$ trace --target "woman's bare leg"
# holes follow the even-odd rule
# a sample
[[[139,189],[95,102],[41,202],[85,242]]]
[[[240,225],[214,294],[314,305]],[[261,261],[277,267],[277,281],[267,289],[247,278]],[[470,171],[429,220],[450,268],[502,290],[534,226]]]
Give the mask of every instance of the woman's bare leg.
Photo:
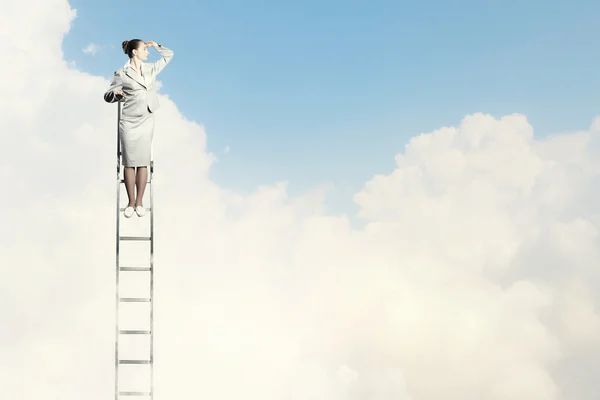
[[[124,180],[127,194],[129,199],[128,206],[135,207],[135,185],[136,171],[135,167],[124,167]]]
[[[139,206],[143,206],[143,198],[146,185],[148,176],[147,171],[147,167],[138,167],[136,177],[137,193],[137,197],[135,201],[135,207]]]

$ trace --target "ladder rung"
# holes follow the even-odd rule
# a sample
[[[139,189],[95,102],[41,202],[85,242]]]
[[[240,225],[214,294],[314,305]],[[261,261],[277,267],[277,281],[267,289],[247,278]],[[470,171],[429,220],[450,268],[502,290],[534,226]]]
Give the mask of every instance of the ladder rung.
[[[122,271],[150,271],[151,269],[151,267],[119,267],[119,270]]]
[[[119,333],[122,334],[128,334],[126,335],[133,334],[148,334],[152,333],[148,330],[120,330]]]
[[[118,393],[120,397],[121,396],[152,396],[152,392],[142,392],[126,391],[122,391]]]
[[[147,212],[151,212],[152,210],[152,208],[151,207],[147,207],[149,208],[144,207]],[[122,212],[125,211],[125,208],[123,207],[118,209]]]
[[[119,298],[119,301],[122,302],[149,302],[152,300],[149,298]]]
[[[145,236],[120,236],[119,239],[125,241],[147,241],[151,240],[151,237]]]
[[[119,364],[134,365],[144,365],[151,364],[150,360],[119,360]]]

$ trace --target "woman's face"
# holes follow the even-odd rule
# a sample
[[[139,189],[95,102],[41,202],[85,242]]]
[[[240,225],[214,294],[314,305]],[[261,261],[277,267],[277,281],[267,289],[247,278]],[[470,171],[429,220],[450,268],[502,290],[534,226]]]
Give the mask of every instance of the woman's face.
[[[148,47],[144,42],[140,42],[137,49],[134,50],[134,54],[139,60],[143,61],[147,59],[148,58],[149,52],[147,48]]]

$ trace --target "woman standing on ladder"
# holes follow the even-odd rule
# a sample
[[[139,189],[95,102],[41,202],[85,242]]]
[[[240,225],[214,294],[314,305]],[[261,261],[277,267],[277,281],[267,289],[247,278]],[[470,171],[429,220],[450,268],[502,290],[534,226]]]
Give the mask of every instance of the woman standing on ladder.
[[[111,103],[124,99],[124,102],[118,127],[121,143],[125,185],[129,201],[128,205],[124,211],[124,216],[130,218],[134,212],[140,217],[146,214],[143,205],[143,197],[148,175],[147,167],[151,164],[152,143],[154,132],[154,113],[159,107],[158,99],[155,87],[157,75],[162,71],[172,58],[174,53],[170,50],[153,41],[144,42],[140,38],[122,42],[123,52],[130,58],[124,66],[115,71],[111,84],[103,96],[106,102]],[[155,48],[162,56],[160,60],[152,63],[143,63],[148,57],[148,46]],[[133,193],[137,185],[137,197]]]

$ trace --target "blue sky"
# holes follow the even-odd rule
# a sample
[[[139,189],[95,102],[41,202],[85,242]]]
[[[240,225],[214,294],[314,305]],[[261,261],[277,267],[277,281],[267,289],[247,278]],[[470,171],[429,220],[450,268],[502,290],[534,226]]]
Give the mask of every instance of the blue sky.
[[[173,62],[161,75],[163,92],[171,96],[185,116],[206,126],[209,150],[220,157],[211,174],[215,181],[225,187],[243,191],[280,180],[290,181],[292,194],[325,182],[336,184],[334,199],[348,198],[375,174],[388,172],[394,167],[394,157],[412,136],[457,123],[467,114],[484,111],[498,117],[512,112],[526,113],[538,136],[561,131],[587,128],[599,109],[600,79],[599,28],[600,1],[477,0],[433,1],[323,1],[305,0],[296,2],[223,0],[205,1],[106,1],[71,0],[79,14],[63,44],[66,59],[76,61],[80,70],[109,78],[115,68],[127,61],[119,46],[124,39],[139,38],[158,41],[176,52]],[[81,52],[90,42],[107,47],[94,56]],[[230,154],[222,154],[226,145],[231,148]],[[352,205],[343,204],[345,211],[352,211]]]

